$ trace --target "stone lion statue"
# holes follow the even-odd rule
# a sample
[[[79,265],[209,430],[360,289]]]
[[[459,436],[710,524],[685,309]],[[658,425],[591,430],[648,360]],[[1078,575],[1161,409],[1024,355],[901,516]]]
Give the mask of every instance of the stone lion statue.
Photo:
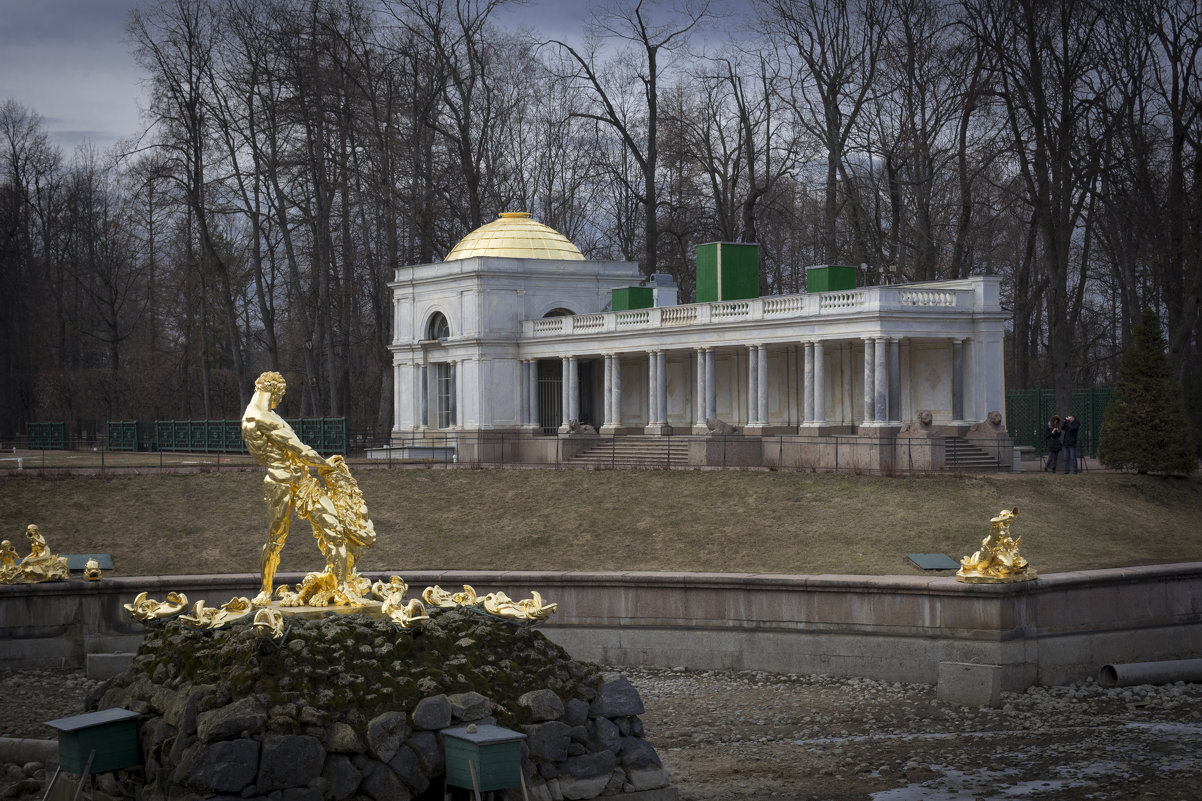
[[[567,427],[568,433],[579,434],[596,434],[597,432],[595,428],[591,425],[586,423],[582,423],[578,420],[573,419],[568,421],[568,425]]]
[[[934,432],[932,425],[933,423],[933,414],[928,410],[920,410],[913,421],[907,423],[900,429],[899,434],[912,437],[921,436],[932,436]]]
[[[708,431],[708,435],[715,436],[733,435],[738,433],[738,427],[717,418],[706,418],[706,424]]]
[[[969,436],[982,437],[1003,437],[1008,436],[1007,432],[1003,424],[1003,420],[1001,412],[995,410],[988,413],[986,420],[972,425],[969,430]]]

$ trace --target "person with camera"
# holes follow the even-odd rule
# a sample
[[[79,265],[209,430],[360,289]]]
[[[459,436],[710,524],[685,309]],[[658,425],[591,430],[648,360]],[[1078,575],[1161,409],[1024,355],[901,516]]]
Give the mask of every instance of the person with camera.
[[[1061,420],[1058,415],[1053,415],[1045,430],[1045,442],[1048,452],[1048,458],[1044,470],[1053,473],[1057,472],[1057,463],[1059,454],[1062,448],[1062,437]]]
[[[1070,414],[1065,417],[1061,437],[1064,455],[1064,474],[1078,473],[1077,449],[1078,435],[1080,424],[1075,415]]]

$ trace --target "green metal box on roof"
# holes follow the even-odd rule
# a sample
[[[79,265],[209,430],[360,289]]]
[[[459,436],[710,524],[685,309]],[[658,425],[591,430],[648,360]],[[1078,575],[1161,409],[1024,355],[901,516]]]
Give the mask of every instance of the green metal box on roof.
[[[611,307],[613,311],[625,311],[653,307],[653,292],[652,287],[634,286],[613,289]]]
[[[806,272],[806,289],[807,293],[849,290],[856,288],[857,278],[857,268],[851,266],[833,265],[809,267]]]
[[[521,784],[521,742],[527,735],[509,729],[489,724],[442,729],[446,767],[446,780],[449,785],[474,789],[480,792],[516,787]]]
[[[59,766],[64,771],[82,776],[86,770],[91,775],[137,766],[140,762],[137,727],[138,713],[119,708],[113,708],[45,722],[59,731]],[[95,754],[88,767],[88,760],[94,750]]]
[[[708,302],[754,298],[759,297],[759,277],[758,244],[748,243],[715,242],[698,245],[696,249],[696,302]]]

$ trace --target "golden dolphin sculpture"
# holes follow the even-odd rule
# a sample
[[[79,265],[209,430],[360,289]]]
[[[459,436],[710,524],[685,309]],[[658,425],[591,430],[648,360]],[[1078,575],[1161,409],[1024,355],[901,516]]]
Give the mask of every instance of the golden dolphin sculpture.
[[[157,601],[148,597],[148,592],[141,592],[130,605],[125,603],[124,607],[134,619],[140,621],[163,620],[180,614],[188,605],[188,599],[185,593],[172,592],[168,593],[165,601]]]

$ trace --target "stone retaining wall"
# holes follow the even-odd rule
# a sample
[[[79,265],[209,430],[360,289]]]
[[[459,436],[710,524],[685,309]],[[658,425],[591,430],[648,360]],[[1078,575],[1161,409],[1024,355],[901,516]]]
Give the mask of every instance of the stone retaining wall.
[[[433,583],[452,590],[469,583],[481,594],[499,590],[520,599],[536,590],[559,607],[542,631],[577,658],[611,664],[847,675],[937,685],[941,663],[999,665],[1001,690],[1070,683],[1096,674],[1102,664],[1199,657],[1202,649],[1202,562],[1045,575],[1032,582],[1008,585],[965,585],[950,577],[789,576],[745,574],[402,571],[414,595]],[[212,606],[255,591],[255,574],[207,576],[121,577],[90,584],[79,580],[36,585],[0,585],[0,667],[80,667],[107,654],[133,651],[143,628],[128,618],[122,606],[143,590],[160,599],[173,589]],[[279,581],[298,582],[301,575],[281,575]]]

